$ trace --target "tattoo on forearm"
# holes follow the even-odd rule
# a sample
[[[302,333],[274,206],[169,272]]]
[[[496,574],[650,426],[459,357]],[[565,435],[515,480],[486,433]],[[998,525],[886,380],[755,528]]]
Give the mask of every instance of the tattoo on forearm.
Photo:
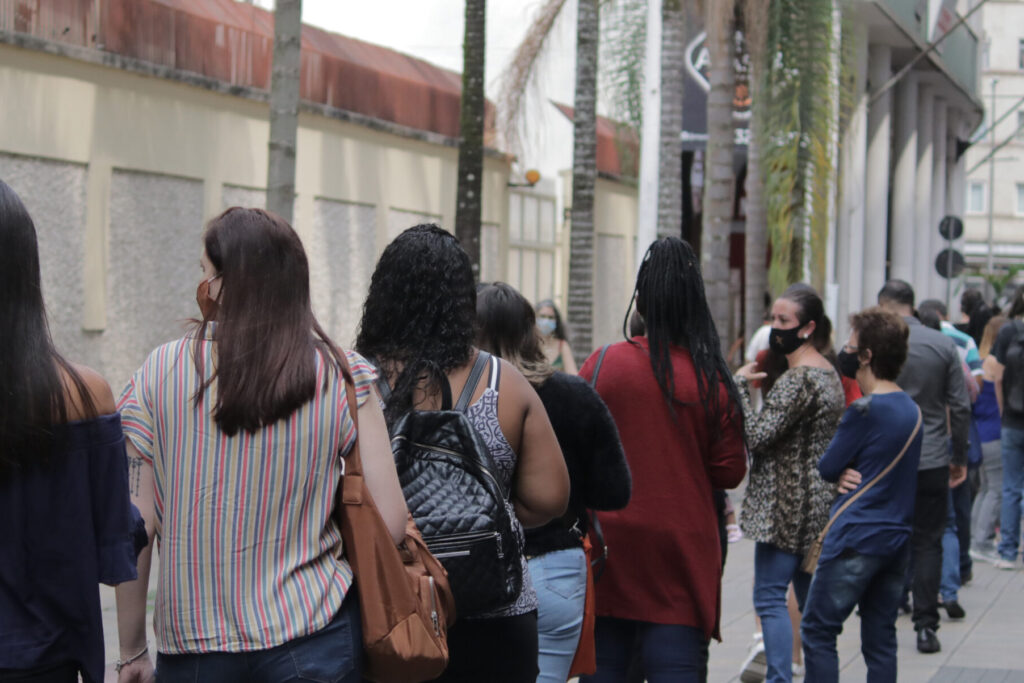
[[[128,456],[129,476],[129,487],[131,495],[136,496],[140,496],[142,470],[144,463],[142,458],[135,456]]]

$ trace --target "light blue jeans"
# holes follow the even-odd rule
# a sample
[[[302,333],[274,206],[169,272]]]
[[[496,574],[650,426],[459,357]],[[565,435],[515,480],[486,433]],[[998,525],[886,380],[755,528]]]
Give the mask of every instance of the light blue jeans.
[[[801,570],[802,557],[782,550],[771,544],[758,542],[755,546],[753,599],[755,610],[761,621],[767,666],[766,683],[789,683],[792,679],[792,658],[793,642],[792,625],[787,609],[787,586],[792,582],[799,607],[802,612],[812,576]]]
[[[543,554],[529,560],[529,570],[538,598],[538,603],[539,681],[555,683],[565,683],[578,645],[582,626],[586,585],[586,558],[582,547]]]
[[[1015,561],[1017,556],[1021,533],[1021,514],[1022,488],[1024,488],[1024,430],[1008,428],[1004,426],[1001,432],[1001,439],[1003,470],[1003,492],[1001,504],[1000,534],[1001,538],[998,547],[998,553],[1004,560]]]

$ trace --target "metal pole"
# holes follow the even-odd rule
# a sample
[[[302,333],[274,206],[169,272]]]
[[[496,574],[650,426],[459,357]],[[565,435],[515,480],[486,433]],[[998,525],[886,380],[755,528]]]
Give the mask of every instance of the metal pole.
[[[994,205],[995,159],[994,151],[996,144],[995,138],[996,104],[996,87],[998,82],[998,78],[993,78],[991,84],[990,144],[992,152],[989,164],[988,211],[988,247],[986,269],[989,275],[994,274]]]
[[[642,108],[642,126],[638,202],[637,234],[635,260],[638,270],[649,246],[656,239],[658,208],[660,124],[661,90],[661,44],[662,0],[649,0],[647,4],[647,27],[644,69],[644,88]]]
[[[951,311],[952,297],[952,287],[953,247],[953,234],[952,225],[949,224],[947,236],[947,262],[946,285],[946,305]]]

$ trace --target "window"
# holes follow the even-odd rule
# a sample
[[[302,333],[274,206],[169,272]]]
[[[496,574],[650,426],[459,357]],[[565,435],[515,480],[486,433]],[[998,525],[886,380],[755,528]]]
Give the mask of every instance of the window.
[[[1024,111],[1017,111],[1017,120],[1016,139],[1020,141],[1024,141]]]
[[[1024,183],[1016,183],[1016,214],[1019,215],[1024,216]]]
[[[556,222],[556,204],[554,198],[531,192],[511,192],[510,196],[508,262],[508,282],[515,287],[531,302],[557,297],[557,250],[559,237]]]
[[[1018,44],[1018,60],[1020,69],[1024,69],[1024,39],[1019,39]]]
[[[986,211],[985,193],[986,187],[986,183],[981,181],[970,181],[968,184],[968,191],[966,212],[970,214],[980,214]]]

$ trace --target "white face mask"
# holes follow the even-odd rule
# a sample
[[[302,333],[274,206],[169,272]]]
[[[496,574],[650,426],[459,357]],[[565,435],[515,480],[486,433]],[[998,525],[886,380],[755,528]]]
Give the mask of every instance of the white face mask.
[[[556,320],[549,318],[538,318],[536,323],[539,330],[543,336],[549,336],[553,334],[556,328]]]

